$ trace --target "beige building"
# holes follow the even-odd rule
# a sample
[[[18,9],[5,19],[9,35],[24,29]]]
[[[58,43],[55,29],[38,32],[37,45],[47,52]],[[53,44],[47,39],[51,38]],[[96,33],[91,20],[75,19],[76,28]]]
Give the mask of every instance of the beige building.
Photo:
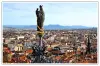
[[[23,45],[21,44],[17,44],[14,49],[16,51],[23,51]]]

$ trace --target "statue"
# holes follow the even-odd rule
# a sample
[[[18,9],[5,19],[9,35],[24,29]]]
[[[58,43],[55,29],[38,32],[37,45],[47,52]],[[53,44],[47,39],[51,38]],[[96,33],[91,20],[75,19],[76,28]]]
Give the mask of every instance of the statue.
[[[39,43],[42,47],[43,46],[42,42],[42,38],[44,33],[43,28],[43,24],[45,17],[43,9],[43,7],[44,6],[40,5],[38,10],[38,7],[36,10],[37,22],[37,34],[39,37],[40,38]]]
[[[39,6],[40,10],[37,8],[36,12],[37,20],[37,31],[41,31],[42,33],[43,28],[43,24],[45,17],[43,9],[43,6],[41,5]]]

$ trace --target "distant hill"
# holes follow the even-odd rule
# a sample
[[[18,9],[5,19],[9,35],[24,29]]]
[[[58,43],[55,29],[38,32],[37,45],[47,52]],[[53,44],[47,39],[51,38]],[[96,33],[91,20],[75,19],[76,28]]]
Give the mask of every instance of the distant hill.
[[[44,28],[45,29],[49,30],[48,29],[50,30],[61,29],[85,29],[96,28],[98,27],[90,27],[78,25],[68,26],[55,25],[45,25]],[[4,30],[6,28],[11,28],[24,29],[37,29],[37,26],[35,25],[5,25],[3,26]]]

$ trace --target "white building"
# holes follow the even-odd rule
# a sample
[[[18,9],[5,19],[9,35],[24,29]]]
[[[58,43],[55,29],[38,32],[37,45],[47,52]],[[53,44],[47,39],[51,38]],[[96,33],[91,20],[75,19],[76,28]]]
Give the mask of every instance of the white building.
[[[24,39],[24,36],[18,36],[17,39],[19,40],[20,39]]]

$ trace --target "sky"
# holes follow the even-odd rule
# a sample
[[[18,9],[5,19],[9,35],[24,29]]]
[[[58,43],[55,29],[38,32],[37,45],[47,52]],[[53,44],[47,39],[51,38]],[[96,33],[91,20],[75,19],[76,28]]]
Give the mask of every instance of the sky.
[[[85,26],[97,27],[98,25],[98,2],[2,2],[2,15],[3,25],[35,25],[37,24],[36,20],[37,20],[35,12],[36,10],[39,6],[39,5],[43,5],[43,7],[45,14],[45,18],[44,25],[54,25],[54,24],[66,26],[80,25]]]

